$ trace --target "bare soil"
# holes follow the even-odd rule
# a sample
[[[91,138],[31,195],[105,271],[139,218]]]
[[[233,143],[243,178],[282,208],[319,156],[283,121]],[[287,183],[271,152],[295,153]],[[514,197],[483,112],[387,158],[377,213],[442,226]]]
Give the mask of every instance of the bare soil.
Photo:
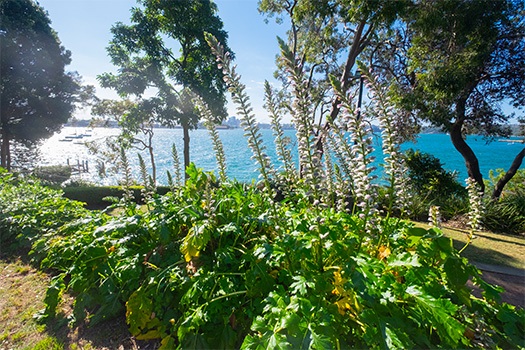
[[[487,282],[491,284],[501,286],[505,291],[501,295],[502,301],[525,309],[525,277],[515,275],[500,273],[489,271],[483,271],[482,277]],[[469,282],[471,287],[473,288],[473,292],[477,297],[481,296],[480,290]]]

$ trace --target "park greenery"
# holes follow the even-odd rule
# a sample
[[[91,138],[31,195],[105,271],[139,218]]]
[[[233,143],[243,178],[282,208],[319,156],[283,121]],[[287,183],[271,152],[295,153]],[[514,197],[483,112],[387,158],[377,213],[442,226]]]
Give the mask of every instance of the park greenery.
[[[0,43],[1,47],[0,84],[0,166],[9,169],[16,162],[18,153],[12,154],[12,149],[16,147],[23,150],[34,147],[38,141],[50,137],[68,121],[76,107],[88,103],[93,97],[94,89],[90,86],[82,86],[78,73],[65,71],[65,67],[71,62],[71,53],[61,45],[56,33],[51,27],[47,13],[33,2],[25,0],[11,0],[0,2]]]
[[[468,243],[482,224],[522,234],[525,216],[523,172],[515,169],[493,173],[487,183],[480,184],[474,171],[465,187],[432,156],[413,151],[403,155],[399,146],[411,133],[405,126],[417,117],[403,110],[407,105],[402,90],[393,90],[371,56],[374,47],[389,31],[405,27],[396,21],[406,20],[406,30],[419,46],[412,73],[429,87],[414,92],[414,103],[437,101],[445,114],[459,105],[439,93],[442,74],[428,74],[437,62],[426,51],[428,30],[438,28],[447,17],[456,15],[459,8],[472,12],[472,2],[444,1],[439,13],[425,6],[420,10],[410,2],[330,1],[260,1],[261,9],[271,16],[289,15],[293,26],[288,40],[279,39],[281,50],[277,65],[286,89],[278,92],[266,83],[266,107],[271,117],[279,163],[274,165],[268,156],[246,90],[236,69],[213,4],[207,1],[174,2],[142,0],[132,15],[132,26],[116,25],[109,55],[121,68],[119,75],[103,74],[100,81],[117,89],[128,100],[99,103],[100,114],[115,115],[128,130],[113,150],[122,176],[121,194],[106,199],[112,203],[104,210],[88,210],[83,203],[65,198],[61,189],[54,189],[33,178],[0,169],[0,243],[11,250],[26,251],[34,264],[53,275],[45,297],[45,307],[36,317],[44,324],[56,321],[64,292],[76,299],[68,322],[94,324],[124,314],[131,333],[137,340],[158,340],[160,348],[241,348],[245,349],[294,348],[524,348],[525,311],[500,301],[501,288],[486,283],[479,272],[440,230],[441,219],[464,213],[468,218]],[[132,176],[126,151],[135,132],[148,132],[152,117],[166,116],[165,111],[175,112],[171,121],[192,124],[202,118],[209,131],[217,161],[217,172],[206,172],[185,158],[183,180],[175,148],[168,193],[159,194],[155,176],[148,173],[144,159],[140,163],[140,193]],[[224,106],[223,89],[227,89],[235,105],[259,174],[259,181],[248,184],[228,179],[223,146],[215,128]],[[185,52],[188,62],[176,60],[161,40],[171,29],[175,34],[180,29],[197,50]],[[380,122],[384,158],[381,179],[374,176],[371,121]],[[470,57],[456,91],[486,62],[463,51],[458,45],[458,55]],[[291,115],[298,139],[294,149],[284,137],[281,122],[285,112]],[[455,114],[457,124],[470,120],[479,128],[485,123],[474,108],[471,114]],[[503,198],[485,198],[486,189],[499,188],[503,177],[508,184]],[[504,9],[489,7],[486,14],[504,16],[515,3],[502,1]],[[431,229],[416,227],[408,218],[426,219],[430,211]],[[141,96],[150,84],[158,88],[159,96],[145,100]],[[497,33],[476,46],[498,48]],[[453,37],[482,39],[468,30]],[[469,280],[482,291],[480,298],[472,295]],[[370,100],[361,104],[360,87],[365,87]],[[419,31],[422,18],[439,18]],[[298,163],[293,162],[292,152],[298,152]],[[341,66],[339,61],[344,52],[348,55]],[[405,19],[414,11],[413,23]],[[191,114],[179,111],[187,106]],[[351,74],[357,66],[360,75]]]

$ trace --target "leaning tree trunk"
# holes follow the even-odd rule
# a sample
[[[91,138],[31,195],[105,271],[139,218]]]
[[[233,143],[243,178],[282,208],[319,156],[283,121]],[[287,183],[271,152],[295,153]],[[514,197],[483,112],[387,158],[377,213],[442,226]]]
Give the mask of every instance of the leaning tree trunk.
[[[366,20],[363,20],[357,25],[353,42],[350,47],[349,51],[342,75],[340,79],[342,85],[342,89],[345,93],[349,89],[351,80],[350,77],[352,68],[354,66],[358,56],[365,48],[368,36],[370,34],[371,28],[365,34],[364,31],[366,24]],[[335,121],[340,111],[340,99],[336,96],[332,102],[331,110],[328,119],[325,123],[323,129],[328,131],[331,127],[331,123]],[[323,156],[323,138],[324,132],[320,131],[317,133],[316,149],[321,157]]]
[[[480,171],[478,159],[472,149],[465,141],[463,137],[462,130],[465,118],[465,104],[466,100],[462,101],[459,101],[456,106],[456,120],[450,129],[450,137],[453,144],[457,151],[463,156],[467,170],[468,176],[476,181],[479,186],[482,193],[485,191],[485,187],[482,175]]]
[[[183,130],[183,143],[184,163],[184,167],[185,179],[188,179],[187,169],[190,163],[190,142],[189,127],[187,123],[181,123]]]
[[[520,167],[522,163],[525,156],[525,146],[518,154],[515,158],[510,167],[501,179],[497,183],[492,194],[492,199],[495,200],[499,199],[504,187],[512,178]]]

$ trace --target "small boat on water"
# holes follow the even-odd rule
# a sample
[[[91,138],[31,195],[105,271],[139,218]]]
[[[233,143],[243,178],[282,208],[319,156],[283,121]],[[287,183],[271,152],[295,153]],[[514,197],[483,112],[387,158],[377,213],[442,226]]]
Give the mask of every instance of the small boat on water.
[[[65,138],[68,139],[80,139],[84,137],[83,134],[76,134],[74,135],[66,135]]]

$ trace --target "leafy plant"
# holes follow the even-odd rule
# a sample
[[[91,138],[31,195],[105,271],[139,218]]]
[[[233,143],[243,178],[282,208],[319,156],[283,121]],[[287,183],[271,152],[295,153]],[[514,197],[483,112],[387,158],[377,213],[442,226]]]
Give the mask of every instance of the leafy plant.
[[[125,152],[121,158],[127,181],[124,200],[114,205],[123,209],[110,216],[105,212],[75,212],[65,222],[37,205],[57,209],[45,201],[58,193],[32,190],[45,195],[20,222],[13,221],[16,231],[32,220],[38,224],[32,236],[32,256],[41,257],[41,267],[56,272],[45,298],[46,307],[40,314],[42,321],[54,318],[63,292],[70,292],[76,299],[71,321],[96,323],[124,312],[131,333],[138,339],[160,339],[162,348],[234,348],[251,349],[284,348],[503,348],[524,346],[525,311],[499,302],[500,288],[489,285],[482,279],[480,271],[464,259],[438,228],[423,229],[390,214],[393,207],[403,212],[401,172],[395,174],[397,139],[391,114],[382,87],[373,85],[385,125],[390,128],[384,149],[389,155],[389,183],[384,189],[388,195],[387,215],[380,216],[371,166],[371,142],[367,116],[353,111],[351,98],[336,79],[332,79],[333,88],[341,102],[342,117],[333,127],[325,146],[331,146],[340,164],[322,159],[312,138],[313,132],[303,74],[292,53],[283,46],[283,53],[294,87],[295,122],[300,125],[300,167],[277,175],[267,156],[244,89],[229,57],[215,39],[208,37],[243,117],[243,125],[262,178],[261,183],[248,185],[225,179],[224,170],[220,169],[219,178],[191,164],[186,168],[186,182],[163,196],[150,192],[142,209],[132,200],[130,171]],[[422,158],[431,164],[430,170],[413,173],[415,189],[432,193],[431,201],[436,202],[443,189],[461,196],[462,190],[432,157]],[[6,196],[16,203],[30,186],[18,189],[17,179],[3,175]],[[276,201],[275,185],[294,184]],[[474,297],[467,283],[469,279],[483,291],[482,298]],[[224,157],[218,137],[213,137],[217,158]],[[289,159],[285,146],[280,157]],[[435,180],[431,186],[420,177]],[[65,206],[76,205],[61,198]],[[329,190],[327,182],[337,180]],[[209,124],[210,132],[215,135],[213,125]],[[283,135],[276,129],[277,139]]]
[[[411,209],[412,217],[421,221],[425,221],[430,206],[435,205],[439,206],[444,219],[449,219],[458,214],[466,213],[468,206],[466,189],[457,181],[455,173],[445,170],[439,159],[429,154],[410,149],[405,152],[405,163],[408,169],[408,181],[409,191],[413,194],[414,198],[411,202]]]

